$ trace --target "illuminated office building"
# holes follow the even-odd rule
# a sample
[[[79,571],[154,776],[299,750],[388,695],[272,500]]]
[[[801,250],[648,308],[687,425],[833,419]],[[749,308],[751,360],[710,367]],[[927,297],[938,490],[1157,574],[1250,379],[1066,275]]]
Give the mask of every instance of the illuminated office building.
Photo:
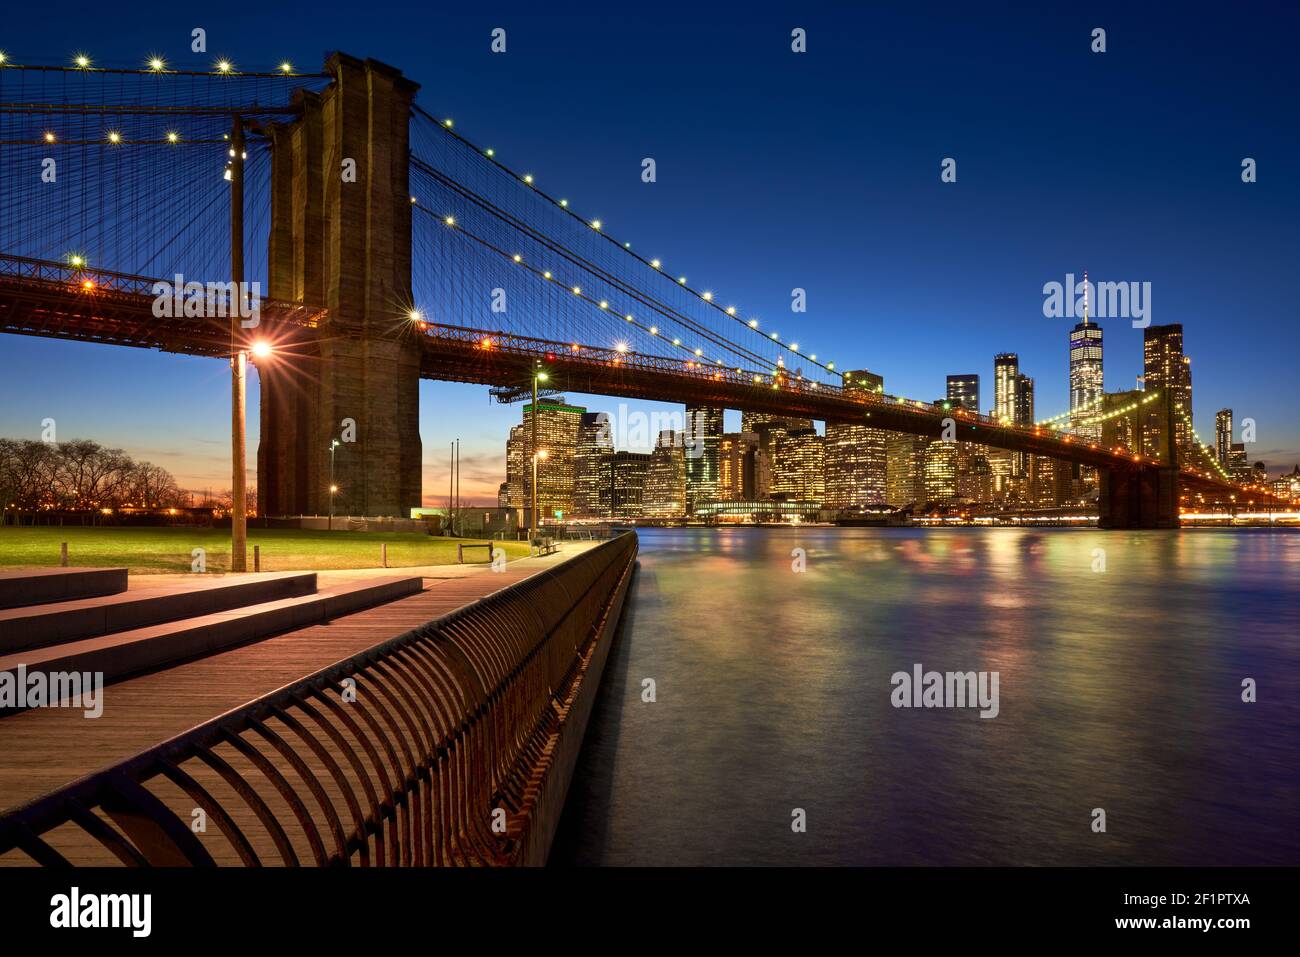
[[[1215,443],[1216,457],[1220,464],[1226,467],[1228,463],[1228,457],[1232,442],[1233,428],[1233,411],[1230,407],[1217,411],[1215,421],[1216,426],[1215,431],[1216,438]]]
[[[825,465],[824,439],[812,428],[776,432],[773,441],[771,497],[789,501],[823,502],[825,493],[824,477]]]
[[[1191,427],[1192,415],[1192,384],[1190,360],[1184,353],[1182,324],[1148,325],[1144,330],[1144,363],[1143,378],[1146,391],[1162,391],[1168,393],[1173,402],[1173,424],[1175,440],[1180,451],[1190,451],[1195,440]],[[1166,427],[1153,412],[1152,427],[1161,430]]]
[[[886,497],[886,458],[885,445],[888,434],[885,430],[864,425],[827,422],[824,442],[825,476],[825,507],[839,510],[851,510],[884,504]],[[844,374],[845,391],[860,390],[879,393],[883,391],[883,378],[867,370],[857,370]]]
[[[695,505],[719,500],[720,445],[723,431],[723,408],[687,404],[685,416],[685,447],[687,494],[687,513],[695,512]]]
[[[649,518],[680,518],[686,515],[686,463],[683,433],[666,430],[659,434],[656,446],[649,459],[642,501],[642,516]]]
[[[608,413],[594,413],[588,412],[581,415],[574,456],[574,514],[580,516],[603,516],[608,514],[610,507],[610,488],[608,480],[608,463],[614,452]]]
[[[538,402],[537,449],[546,451],[546,457],[537,461],[539,515],[546,519],[568,515],[574,511],[575,479],[574,462],[580,425],[586,409],[567,404],[562,396]],[[523,407],[523,421],[517,434],[512,428],[511,439],[518,446],[514,450],[514,465],[521,473],[518,482],[522,485],[521,508],[532,508],[532,459],[534,450],[531,445],[533,408],[530,402]],[[511,467],[511,450],[508,443],[507,466]]]
[[[886,500],[889,505],[898,508],[913,505],[919,509],[923,507],[926,501],[925,474],[925,454],[929,439],[905,433],[889,432],[886,442],[887,473]]]

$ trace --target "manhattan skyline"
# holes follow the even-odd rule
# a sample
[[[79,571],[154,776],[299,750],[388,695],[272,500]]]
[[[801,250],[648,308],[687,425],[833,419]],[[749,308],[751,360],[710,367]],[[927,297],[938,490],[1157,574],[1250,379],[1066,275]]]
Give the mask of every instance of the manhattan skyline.
[[[349,45],[406,69],[423,86],[416,101],[519,168],[630,243],[847,369],[869,369],[884,376],[886,391],[928,401],[943,394],[947,375],[972,371],[991,384],[993,354],[1013,351],[1036,384],[1036,415],[1042,419],[1068,408],[1068,336],[1075,319],[1043,317],[1043,285],[1088,271],[1092,281],[1151,282],[1151,324],[1182,323],[1192,361],[1195,426],[1202,441],[1213,441],[1215,412],[1224,406],[1256,421],[1259,439],[1247,452],[1275,472],[1300,460],[1300,425],[1293,417],[1296,309],[1288,278],[1297,252],[1296,132],[1277,122],[1295,78],[1282,31],[1260,31],[1184,8],[1177,47],[1168,43],[1161,15],[1105,6],[1075,15],[1041,11],[979,17],[979,40],[970,35],[974,14],[923,15],[759,8],[746,19],[692,12],[688,29],[660,16],[612,24],[564,15],[540,18],[508,4],[481,15],[446,16],[407,35],[363,22],[351,26]],[[7,372],[0,435],[34,439],[44,418],[56,419],[60,438],[89,437],[167,467],[190,490],[228,488],[228,383],[225,365],[211,360],[6,336]],[[420,385],[425,503],[445,499],[449,444],[461,436],[461,497],[491,503],[505,474],[504,440],[521,407],[495,405],[484,387],[425,381]],[[35,10],[10,14],[0,48],[20,62],[62,63],[84,48],[104,65],[134,65],[155,50],[177,65],[208,63],[183,45],[195,15],[166,8],[109,11],[73,4],[65,50],[56,48]],[[313,69],[330,33],[328,16],[279,25],[253,7],[229,9],[209,48],[249,66],[286,59]],[[1142,370],[1142,331],[1123,319],[1104,319],[1106,390],[1130,390]],[[569,392],[569,401],[596,411],[617,409],[619,401]],[[797,25],[808,30],[808,54],[790,56],[788,32]],[[492,55],[488,34],[497,25],[510,31],[508,53]],[[1108,52],[1091,54],[1087,34],[1097,24],[1108,30]],[[1259,182],[1241,182],[1242,157],[1258,161]],[[790,313],[793,288],[807,290],[808,312]],[[957,182],[940,183],[940,162],[956,158]],[[644,157],[656,159],[657,182],[639,178]],[[256,424],[256,379],[250,388],[250,420]],[[635,402],[631,410],[681,408]]]

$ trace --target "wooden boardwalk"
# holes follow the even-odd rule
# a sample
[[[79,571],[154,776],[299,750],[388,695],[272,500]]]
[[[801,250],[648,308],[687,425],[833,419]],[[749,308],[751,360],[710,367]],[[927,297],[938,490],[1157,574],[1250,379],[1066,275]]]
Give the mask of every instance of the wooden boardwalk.
[[[556,555],[516,560],[497,573],[487,565],[382,569],[321,573],[321,578],[330,581],[399,574],[422,575],[426,583],[421,593],[383,605],[108,686],[103,691],[103,715],[88,720],[78,708],[40,708],[0,719],[0,811],[20,805],[105,766],[117,762],[211,718],[572,557],[590,545],[573,542]]]

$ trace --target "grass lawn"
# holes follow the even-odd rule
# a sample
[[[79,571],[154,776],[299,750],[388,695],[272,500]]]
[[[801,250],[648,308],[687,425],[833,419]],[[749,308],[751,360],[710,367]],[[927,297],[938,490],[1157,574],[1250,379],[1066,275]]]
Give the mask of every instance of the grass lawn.
[[[58,566],[60,559],[60,543],[68,542],[70,566],[127,567],[132,574],[190,572],[193,548],[205,548],[207,572],[225,572],[230,565],[229,530],[192,527],[25,527],[1,526],[0,531],[0,568],[22,566]],[[380,567],[380,543],[387,543],[389,567],[456,563],[456,543],[474,540],[435,537],[420,533],[342,532],[282,529],[249,529],[249,570],[253,568],[252,545],[260,546],[262,571],[318,570]],[[528,555],[527,542],[496,542],[511,560]],[[466,556],[466,562],[486,562],[486,553],[480,548]]]

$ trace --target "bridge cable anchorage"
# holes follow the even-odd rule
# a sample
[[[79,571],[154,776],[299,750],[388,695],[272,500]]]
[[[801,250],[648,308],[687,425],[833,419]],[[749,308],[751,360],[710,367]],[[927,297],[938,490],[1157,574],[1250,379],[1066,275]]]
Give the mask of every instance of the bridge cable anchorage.
[[[657,273],[664,275],[660,263],[647,259],[631,249],[630,243],[621,243],[604,229],[599,220],[588,221],[573,211],[566,200],[559,200],[533,185],[531,174],[520,175],[495,158],[495,151],[482,149],[454,130],[450,124],[438,120],[418,105],[412,105],[413,114],[428,121],[445,136],[453,138],[478,156],[525,186],[555,208],[587,226],[629,257]],[[721,315],[738,323],[744,328],[758,335],[756,321],[747,321],[739,316],[735,308],[717,303],[709,293],[699,291],[686,284],[683,277],[678,284],[682,289],[715,310]],[[776,333],[763,337],[770,343],[774,343],[787,352],[834,375],[834,362],[822,363],[806,352],[800,351],[794,342],[782,342]]]

